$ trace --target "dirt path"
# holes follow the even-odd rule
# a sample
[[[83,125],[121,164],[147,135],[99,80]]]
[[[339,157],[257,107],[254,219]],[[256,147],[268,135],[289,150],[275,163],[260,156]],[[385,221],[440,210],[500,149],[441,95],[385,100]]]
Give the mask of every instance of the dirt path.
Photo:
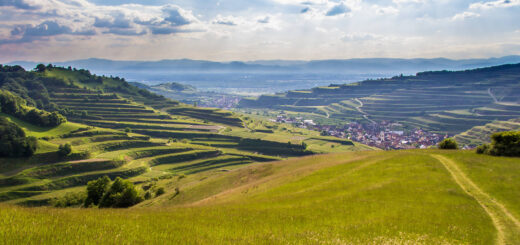
[[[491,96],[494,101],[494,103],[498,103],[499,102],[493,93],[492,92],[490,87],[488,90],[488,94]]]
[[[360,108],[364,106],[363,102],[357,98],[353,99],[361,105],[359,107],[355,107],[357,111],[361,113],[365,119],[369,121],[374,124],[376,124],[376,122],[370,119],[369,120],[368,113],[365,112]]]
[[[518,244],[520,241],[520,223],[503,204],[500,203],[482,190],[460,170],[456,163],[446,157],[439,155],[431,155],[441,162],[450,173],[455,181],[466,193],[474,198],[482,207],[490,217],[497,230],[497,237],[496,244],[502,245],[509,244]]]

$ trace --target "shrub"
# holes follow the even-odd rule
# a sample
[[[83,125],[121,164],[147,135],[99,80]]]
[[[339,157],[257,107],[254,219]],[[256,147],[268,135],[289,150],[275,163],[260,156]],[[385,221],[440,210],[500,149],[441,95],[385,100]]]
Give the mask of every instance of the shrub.
[[[88,182],[87,187],[87,198],[86,198],[83,206],[88,207],[92,205],[99,205],[100,201],[104,194],[108,189],[110,184],[110,179],[107,175],[96,180],[90,181]]]
[[[147,200],[151,199],[152,197],[151,193],[148,191],[147,191],[144,196],[144,199]]]
[[[54,198],[50,200],[50,204],[54,207],[64,208],[67,207],[79,206],[83,204],[86,197],[86,195],[84,192],[80,192],[76,193],[70,192],[72,193],[67,193],[62,197]]]
[[[143,200],[138,191],[130,181],[117,177],[111,185],[109,189],[104,194],[100,202],[99,207],[104,208],[125,208],[130,207],[142,201]]]
[[[71,144],[67,143],[66,144],[62,144],[59,146],[58,153],[61,156],[67,156],[72,152],[72,148]]]
[[[520,131],[508,131],[492,134],[491,139],[492,143],[486,153],[496,156],[520,156]]]
[[[477,147],[476,149],[476,153],[479,154],[489,154],[490,145],[488,144],[484,144],[482,145]]]
[[[131,133],[132,132],[131,128],[127,127],[123,130],[127,133]]]
[[[438,144],[438,148],[441,149],[458,149],[458,145],[456,141],[452,138],[448,138],[446,139],[445,139]]]
[[[165,193],[165,189],[162,187],[161,187],[157,189],[155,195],[158,196],[163,195]]]

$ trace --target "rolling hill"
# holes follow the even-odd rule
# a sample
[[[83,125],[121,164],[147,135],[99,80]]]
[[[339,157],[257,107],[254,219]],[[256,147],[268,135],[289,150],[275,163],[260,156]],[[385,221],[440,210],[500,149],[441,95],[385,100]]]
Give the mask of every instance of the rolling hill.
[[[238,106],[245,108],[252,108],[291,111],[307,115],[331,123],[342,123],[352,121],[368,123],[375,121],[394,121],[399,122],[410,128],[421,128],[434,132],[445,133],[453,135],[466,131],[475,126],[480,126],[495,120],[509,120],[520,116],[520,103],[518,95],[520,91],[520,64],[515,64],[453,72],[449,71],[429,72],[419,73],[415,76],[399,76],[387,79],[368,80],[352,84],[340,84],[314,88],[310,90],[291,91],[283,93],[243,99]]]
[[[378,151],[309,156],[303,158],[251,165],[202,178],[198,175],[160,180],[159,184],[169,187],[167,193],[129,210],[24,208],[0,204],[0,233],[7,243],[25,243],[36,241],[46,244],[56,243],[67,244],[87,240],[94,243],[153,243],[159,241],[178,243],[247,244],[300,243],[383,244],[516,244],[520,241],[519,170],[519,158],[492,157],[464,151],[412,150],[386,152]],[[60,236],[49,235],[56,230],[62,231]]]
[[[0,201],[28,205],[48,205],[51,199],[83,189],[87,182],[106,175],[112,178],[123,177],[137,184],[152,182],[157,179],[202,173],[210,175],[216,172],[225,171],[256,162],[271,161],[311,154],[339,151],[368,150],[372,148],[345,140],[340,140],[330,137],[322,137],[316,132],[295,128],[288,125],[282,128],[262,121],[256,121],[227,111],[189,106],[129,85],[124,79],[93,76],[88,71],[50,67],[40,72],[28,72],[12,67],[4,67],[1,77],[0,88],[27,99],[18,98],[29,106],[39,106],[43,109],[53,109],[67,116],[68,122],[55,127],[39,127],[8,114],[0,114],[24,129],[27,135],[37,137],[40,146],[35,155],[29,158],[0,158]],[[57,152],[59,145],[72,144],[73,153],[66,157],[61,157]],[[28,92],[32,86],[39,86],[47,92],[42,99]]]
[[[124,79],[93,76],[84,71],[53,67],[37,72],[28,72],[12,67],[4,68],[0,88],[19,97],[18,102],[67,115],[68,121],[53,127],[40,127],[9,114],[0,115],[23,129],[27,135],[38,138],[39,147],[33,157],[17,158],[0,158],[0,235],[6,244],[74,244],[79,242],[120,244],[151,243],[238,244],[309,243],[372,244],[516,244],[520,242],[519,158],[497,157],[456,150],[428,150],[380,151],[346,140],[322,136],[316,132],[221,110],[193,107],[152,94],[127,84]],[[155,195],[129,209],[111,209],[79,208],[79,203],[69,203],[70,208],[43,207],[85,195],[85,183],[103,176],[124,178],[135,184],[141,194],[152,188],[162,188],[164,193]],[[66,156],[58,154],[59,145],[72,144],[72,152]],[[36,85],[49,92],[39,98],[28,89]],[[511,103],[516,99],[505,91],[499,99]]]
[[[386,58],[376,58],[333,60],[292,61],[276,60],[264,60],[244,62],[237,61],[223,62],[184,59],[176,60],[142,61],[119,61],[93,58],[89,59],[69,61],[54,63],[59,66],[65,66],[82,67],[93,71],[100,74],[105,72],[120,73],[127,71],[132,72],[138,71],[145,72],[191,73],[224,72],[236,73],[245,72],[262,72],[275,73],[280,72],[285,73],[289,72],[334,73],[374,74],[399,73],[413,73],[426,70],[463,69],[471,69],[480,67],[501,65],[507,63],[516,63],[520,62],[520,56],[505,56],[505,57],[482,59],[471,59],[455,60],[443,58],[429,59],[408,59]],[[11,65],[21,65],[28,69],[35,67],[39,62],[16,61],[8,63]]]
[[[430,70],[461,70],[515,63],[520,62],[520,56],[506,56],[506,57],[483,59],[452,60],[443,58],[427,59],[406,59],[376,58],[337,60],[322,60],[300,61],[267,60],[244,62],[239,61],[223,62],[184,59],[176,60],[142,61],[120,61],[94,58],[90,59],[60,62],[54,64],[66,67],[70,66],[88,69],[94,73],[124,77],[133,82],[143,82],[149,85],[155,85],[163,83],[175,82],[194,86],[203,92],[216,92],[220,93],[258,96],[262,94],[284,92],[290,90],[308,89],[319,86],[326,86],[332,83],[348,83],[368,79],[374,79],[391,76],[395,74],[414,74],[418,72]],[[13,65],[21,65],[28,69],[35,67],[39,63],[19,61],[9,63]]]

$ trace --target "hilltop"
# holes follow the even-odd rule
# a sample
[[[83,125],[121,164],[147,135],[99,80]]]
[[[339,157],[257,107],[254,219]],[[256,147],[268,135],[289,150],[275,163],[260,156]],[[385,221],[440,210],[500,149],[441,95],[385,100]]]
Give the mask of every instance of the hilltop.
[[[265,95],[255,98],[245,98],[238,105],[243,108],[255,108],[297,113],[307,116],[325,124],[340,124],[346,122],[358,122],[366,124],[382,122],[399,122],[409,129],[418,128],[442,134],[454,135],[465,131],[475,126],[480,126],[495,120],[509,120],[520,116],[520,103],[518,95],[520,91],[520,64],[515,64],[461,71],[421,72],[414,76],[398,76],[386,79],[370,80],[349,84],[332,84],[328,86],[271,95]]]
[[[369,73],[382,74],[399,72],[400,73],[413,73],[426,70],[463,69],[471,69],[480,67],[501,65],[507,63],[516,63],[520,62],[520,56],[503,56],[505,57],[482,59],[468,59],[456,60],[444,58],[440,58],[428,59],[424,58],[410,59],[388,58],[370,58],[348,59],[299,61],[293,60],[274,60],[240,61],[218,62],[214,61],[182,59],[176,60],[142,61],[121,61],[93,58],[80,60],[76,60],[54,63],[59,66],[65,66],[82,67],[98,73],[103,73],[109,71],[113,73],[121,73],[125,71],[141,71],[151,72],[166,71],[171,73],[210,72],[286,72],[309,72],[314,73],[318,72],[367,74]],[[8,64],[11,65],[21,65],[28,69],[35,67],[39,62],[15,61]]]
[[[520,62],[520,56],[508,56],[499,58],[454,60],[444,58],[424,59],[372,58],[361,59],[292,61],[288,60],[232,61],[225,62],[221,61],[191,60],[187,59],[148,61],[122,61],[92,58],[55,63],[56,65],[66,67],[71,66],[87,69],[94,73],[123,77],[133,82],[141,82],[150,85],[173,82],[192,85],[204,92],[214,92],[239,95],[257,96],[261,94],[282,92],[290,90],[308,89],[319,86],[326,86],[332,83],[348,83],[368,79],[374,79],[391,76],[395,74],[414,74],[418,72],[430,70],[461,70],[515,63]],[[20,61],[9,63],[13,65],[21,65],[27,69],[31,69],[36,66],[38,62],[29,62]]]

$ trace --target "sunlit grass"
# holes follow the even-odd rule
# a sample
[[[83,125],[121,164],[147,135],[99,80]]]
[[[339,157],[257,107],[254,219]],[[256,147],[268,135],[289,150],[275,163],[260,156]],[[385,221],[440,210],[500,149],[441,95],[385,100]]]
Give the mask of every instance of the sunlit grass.
[[[512,158],[497,159],[460,151],[413,151],[379,152],[378,151],[316,156],[252,165],[219,175],[200,174],[162,182],[167,188],[167,193],[136,208],[125,210],[69,209],[36,208],[30,209],[3,205],[0,209],[0,236],[7,243],[69,244],[73,243],[104,244],[137,244],[141,243],[204,244],[240,243],[265,244],[323,243],[332,244],[493,244],[496,236],[496,231],[490,219],[479,204],[459,187],[441,163],[429,154],[442,154],[464,165],[473,160],[497,172],[516,171],[514,165],[518,159]],[[502,182],[501,188],[517,192],[518,182],[512,178]],[[486,172],[471,172],[467,173],[478,184],[486,182]],[[501,195],[496,189],[486,188],[491,195]],[[174,188],[180,186],[180,193],[174,194]],[[475,180],[476,176],[482,176],[482,181]],[[503,169],[499,164],[510,165]]]

